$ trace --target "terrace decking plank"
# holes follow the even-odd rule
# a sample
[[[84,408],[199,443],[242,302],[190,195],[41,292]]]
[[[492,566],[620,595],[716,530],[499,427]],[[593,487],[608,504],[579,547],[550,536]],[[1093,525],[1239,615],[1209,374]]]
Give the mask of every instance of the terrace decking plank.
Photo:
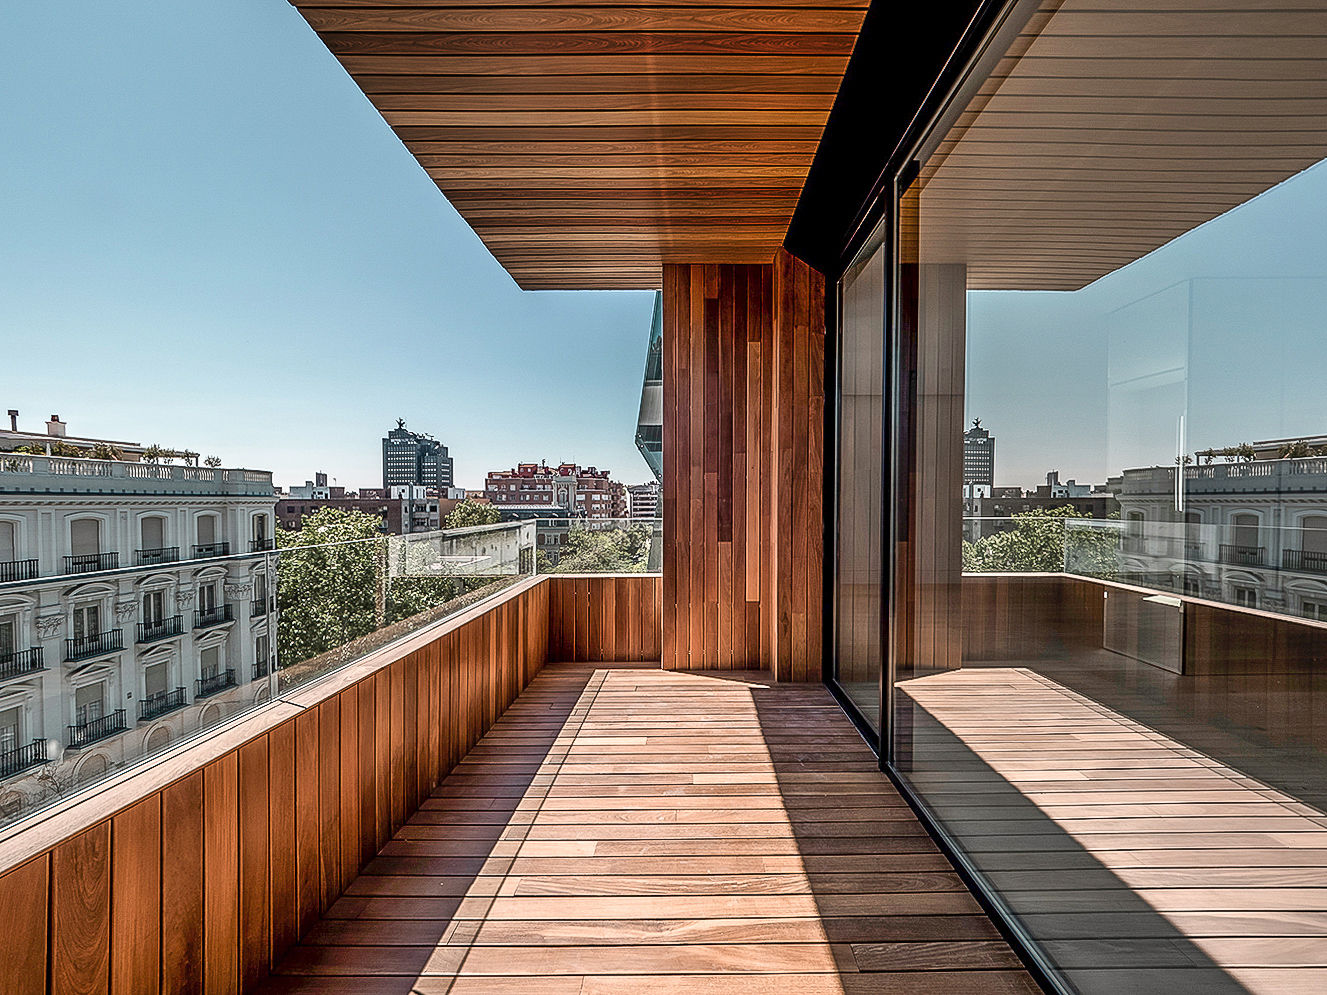
[[[548,666],[354,881],[327,914],[275,968],[271,992],[403,991],[492,992],[680,992],[721,995],[761,992],[1029,993],[1037,990],[1008,947],[821,687],[769,685],[750,673],[703,674],[570,664]]]

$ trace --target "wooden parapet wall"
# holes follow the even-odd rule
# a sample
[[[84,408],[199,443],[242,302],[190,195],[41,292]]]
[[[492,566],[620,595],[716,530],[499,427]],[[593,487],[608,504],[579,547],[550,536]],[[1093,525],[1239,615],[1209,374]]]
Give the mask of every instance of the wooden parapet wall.
[[[550,660],[568,662],[659,661],[661,651],[662,576],[650,574],[627,575],[550,575],[546,581],[548,589],[548,656]]]
[[[963,656],[966,661],[1014,661],[1064,657],[1074,652],[1104,649],[1104,592],[1141,596],[1157,593],[1131,586],[1061,574],[976,574],[963,576]],[[1178,595],[1167,595],[1183,603],[1183,674],[1187,677],[1208,677],[1309,674],[1327,667],[1327,624],[1279,614]]]
[[[255,989],[279,957],[304,934],[538,672],[548,656],[548,582],[543,578],[523,582],[492,601],[416,634],[197,740],[181,744],[151,764],[125,772],[0,836],[0,907],[10,911],[10,925],[0,949],[0,988],[8,995],[85,992],[146,994],[181,991],[235,992]]]

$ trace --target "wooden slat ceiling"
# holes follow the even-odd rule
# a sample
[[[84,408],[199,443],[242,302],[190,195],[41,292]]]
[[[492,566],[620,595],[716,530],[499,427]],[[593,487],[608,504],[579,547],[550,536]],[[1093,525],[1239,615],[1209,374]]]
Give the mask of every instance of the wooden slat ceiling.
[[[969,289],[1078,289],[1255,196],[1327,156],[1327,6],[1319,0],[1155,0],[1114,4],[1106,0],[1066,0],[1044,4],[921,173],[922,261],[967,263]],[[916,246],[916,217],[903,242]]]
[[[291,0],[446,195],[521,286],[528,289],[657,288],[663,262],[769,263],[781,243],[870,0],[668,0],[667,4],[594,0],[466,0],[459,4],[395,0]]]

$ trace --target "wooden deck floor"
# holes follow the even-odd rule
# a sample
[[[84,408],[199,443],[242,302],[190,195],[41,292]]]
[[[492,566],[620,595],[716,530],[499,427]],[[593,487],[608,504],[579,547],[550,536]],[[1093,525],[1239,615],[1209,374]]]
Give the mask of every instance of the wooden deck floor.
[[[1201,992],[1216,995],[1278,995],[1327,992],[1327,814],[1191,744],[1218,746],[1220,729],[1195,727],[1183,740],[1158,730],[1178,723],[1160,711],[1146,723],[1104,703],[1112,697],[1122,709],[1131,699],[1100,681],[1096,700],[1030,667],[986,665],[902,682],[898,687],[911,726],[908,776],[1024,925],[1084,995],[1114,995],[1119,992]],[[1126,689],[1157,673],[1146,668],[1124,684]],[[1222,751],[1249,760],[1249,749],[1232,746]]]
[[[271,992],[583,995],[648,992],[652,995],[814,995],[875,993],[1004,995],[1039,991],[895,791],[832,699],[818,685],[764,686],[759,674],[688,675],[638,667],[550,665],[337,902],[307,941],[284,958]]]

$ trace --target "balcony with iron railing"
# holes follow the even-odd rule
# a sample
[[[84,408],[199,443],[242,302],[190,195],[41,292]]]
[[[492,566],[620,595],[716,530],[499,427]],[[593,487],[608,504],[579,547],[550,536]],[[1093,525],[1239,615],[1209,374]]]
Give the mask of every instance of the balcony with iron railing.
[[[15,560],[0,561],[0,583],[5,583],[35,579],[39,576],[38,559],[21,559]]]
[[[118,651],[123,649],[123,630],[117,628],[101,632],[65,639],[65,662],[76,662]]]
[[[251,676],[252,680],[258,680],[269,676],[270,671],[269,662],[265,659],[253,662]]]
[[[44,661],[44,652],[42,647],[38,646],[19,651],[0,652],[0,681],[23,677],[45,670]]]
[[[276,610],[275,596],[270,596],[265,598],[256,598],[251,601],[251,618],[258,618]]]
[[[1327,574],[1327,552],[1307,550],[1287,549],[1282,551],[1282,569],[1318,574]]]
[[[1256,567],[1263,566],[1265,561],[1265,547],[1256,545],[1238,544],[1223,544],[1219,548],[1220,562],[1230,565]]]
[[[180,558],[180,551],[178,546],[135,550],[135,565],[142,566],[164,564],[178,562]]]
[[[148,643],[183,634],[183,616],[178,614],[173,616],[138,623],[136,642],[141,643]]]
[[[76,574],[118,569],[119,565],[119,552],[103,552],[102,553],[69,555],[64,557],[64,570],[66,574]]]
[[[36,740],[22,747],[0,752],[0,778],[8,778],[47,761],[47,743],[43,740]]]
[[[194,615],[194,629],[205,628],[230,622],[234,620],[233,609],[231,603],[223,603],[210,608],[195,610]]]
[[[78,749],[127,730],[125,709],[117,709],[107,714],[67,727],[68,740],[67,745],[69,749]]]
[[[209,543],[192,545],[192,559],[204,559],[230,555],[230,545],[228,541],[220,541]]]
[[[274,538],[258,538],[250,541],[249,546],[249,551],[254,553],[259,552],[270,551],[274,549]]]
[[[236,675],[234,669],[226,669],[213,674],[205,675],[196,681],[195,699],[200,699],[216,695],[236,685]]]
[[[138,707],[138,715],[139,721],[149,721],[185,707],[188,703],[185,688],[181,687],[168,691],[157,692],[140,700]]]

